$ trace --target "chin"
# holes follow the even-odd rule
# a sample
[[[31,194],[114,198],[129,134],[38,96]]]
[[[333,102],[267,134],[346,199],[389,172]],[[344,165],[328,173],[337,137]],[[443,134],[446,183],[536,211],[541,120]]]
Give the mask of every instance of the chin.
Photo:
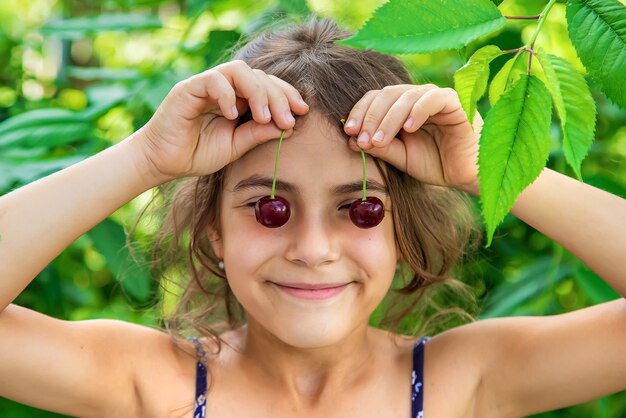
[[[285,324],[279,325],[279,329],[273,334],[286,344],[293,347],[305,349],[321,348],[334,345],[340,342],[344,339],[351,333],[351,329],[348,328],[347,324],[343,326],[335,319],[334,323],[330,326],[319,320],[314,324],[301,323]]]

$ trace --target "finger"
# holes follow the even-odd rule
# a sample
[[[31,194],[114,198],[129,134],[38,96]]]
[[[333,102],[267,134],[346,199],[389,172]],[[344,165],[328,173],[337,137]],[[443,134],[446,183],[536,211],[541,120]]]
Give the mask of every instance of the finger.
[[[290,108],[289,101],[281,89],[270,79],[266,73],[261,70],[254,69],[252,70],[262,83],[267,92],[269,107],[274,122],[282,129],[291,129],[295,124],[295,120]]]
[[[379,139],[382,132],[377,130],[384,117],[402,93],[398,86],[387,86],[378,93],[363,116],[361,130],[357,138],[357,142],[360,147],[368,150],[373,146],[372,139]]]
[[[244,61],[236,60],[219,65],[214,68],[222,73],[235,89],[236,96],[247,99],[254,120],[260,123],[269,123],[271,119],[271,114],[268,103],[267,90],[261,80]]]
[[[374,157],[379,158],[393,165],[400,170],[406,172],[407,168],[406,165],[407,157],[406,159],[407,151],[404,142],[396,138],[384,147],[373,147],[365,152]],[[354,149],[351,144],[351,149]]]
[[[273,75],[269,74],[268,75],[269,78],[282,89],[288,100],[292,112],[298,115],[302,115],[306,114],[309,110],[309,106],[303,99],[300,93],[297,89],[287,82]]]
[[[466,116],[460,115],[459,110],[462,110],[457,94],[453,89],[445,88],[438,88],[427,91],[414,105],[410,113],[410,117],[414,120],[412,124],[403,127],[406,132],[415,132],[430,118],[432,122],[440,124],[454,124],[463,122]]]
[[[345,124],[344,125],[344,132],[352,136],[357,136],[361,130],[363,118],[371,104],[380,90],[370,90],[364,94],[360,100],[353,106]]]
[[[376,147],[385,147],[393,140],[395,136],[403,127],[407,121],[412,124],[411,111],[415,103],[433,87],[423,86],[415,87],[404,91],[391,107],[383,118],[378,127],[374,129],[375,133],[372,139],[372,145]]]
[[[236,99],[236,106],[239,116],[240,117],[246,113],[249,109],[248,101],[242,98],[238,97]]]
[[[193,76],[176,84],[172,90],[181,100],[174,102],[175,108],[173,111],[178,112],[187,119],[193,119],[202,114],[215,108],[215,100],[222,114],[229,119],[235,119],[238,115],[233,108],[236,104],[236,96],[233,87],[223,75],[216,71],[208,70]]]
[[[231,155],[234,161],[242,156],[253,148],[259,145],[275,139],[279,139],[283,130],[278,127],[273,120],[269,123],[260,124],[252,119],[236,128],[233,134]],[[285,131],[284,139],[289,137],[293,134],[293,129],[289,129]]]

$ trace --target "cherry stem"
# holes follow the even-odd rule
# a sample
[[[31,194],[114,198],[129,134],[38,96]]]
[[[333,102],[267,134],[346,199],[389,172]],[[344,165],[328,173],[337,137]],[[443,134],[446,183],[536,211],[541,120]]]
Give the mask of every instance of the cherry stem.
[[[361,148],[361,152],[363,164],[363,182],[362,197],[362,201],[364,201],[367,199],[366,194],[366,160],[364,151]],[[340,122],[345,125],[345,119],[341,117]],[[350,139],[354,139],[354,137],[350,137]]]
[[[270,198],[274,200],[275,187],[277,176],[277,172],[278,160],[281,146],[284,135],[286,131],[287,130],[283,130],[280,137],[277,151],[276,155],[273,179]]]
[[[363,164],[363,184],[362,197],[362,201],[366,201],[366,160],[364,151],[361,148],[361,152]]]

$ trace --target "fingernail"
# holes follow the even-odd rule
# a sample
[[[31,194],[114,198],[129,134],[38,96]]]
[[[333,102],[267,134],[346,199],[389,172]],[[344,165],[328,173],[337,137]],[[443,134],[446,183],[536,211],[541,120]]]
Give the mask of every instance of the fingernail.
[[[369,140],[369,136],[367,132],[361,132],[358,137],[357,142],[361,145],[363,145],[367,144]]]
[[[271,119],[271,114],[268,106],[264,106],[263,111],[264,116],[269,119],[270,117]]]
[[[380,130],[376,132],[372,139],[374,142],[379,143],[384,139],[384,133]]]
[[[404,128],[409,128],[413,125],[414,121],[412,117],[409,117],[406,121],[404,125]]]
[[[234,106],[231,108],[231,112],[233,116],[233,117],[237,117],[238,115],[238,111],[236,106]]]
[[[286,111],[288,112],[285,112],[285,118],[286,118],[288,122],[294,122],[295,120],[293,116],[290,111]]]
[[[299,101],[301,105],[305,105],[303,106],[309,107],[307,103],[303,100],[302,99]]]
[[[345,125],[346,128],[350,128],[356,126],[356,121],[353,119],[349,119]]]

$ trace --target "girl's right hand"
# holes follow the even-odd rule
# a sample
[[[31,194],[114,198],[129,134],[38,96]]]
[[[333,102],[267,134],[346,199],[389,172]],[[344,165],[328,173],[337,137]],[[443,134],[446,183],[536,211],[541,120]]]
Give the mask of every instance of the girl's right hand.
[[[207,175],[217,171],[238,158],[257,145],[279,137],[283,129],[287,130],[284,137],[289,137],[295,122],[292,114],[305,115],[309,109],[296,89],[285,81],[256,69],[252,69],[243,61],[237,60],[222,64],[177,83],[168,94],[148,123],[140,129],[134,139],[150,172],[163,182],[182,177]],[[237,127],[237,118],[250,109],[253,118]]]

